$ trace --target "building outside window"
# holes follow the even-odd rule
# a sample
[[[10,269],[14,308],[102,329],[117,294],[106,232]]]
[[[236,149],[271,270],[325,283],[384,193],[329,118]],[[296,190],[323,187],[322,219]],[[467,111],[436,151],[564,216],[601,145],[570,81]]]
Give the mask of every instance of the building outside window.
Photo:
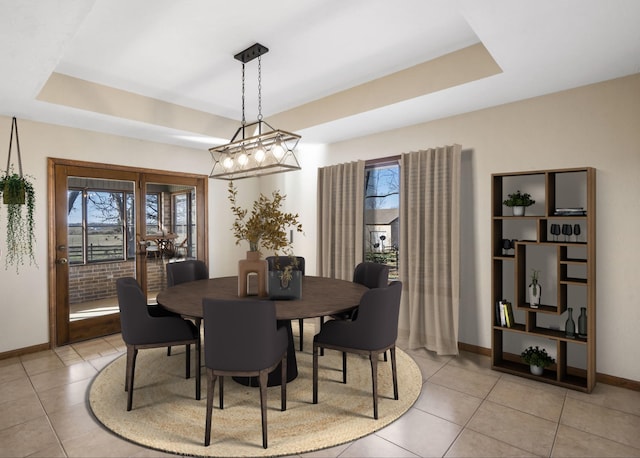
[[[364,257],[365,261],[387,264],[390,268],[390,279],[398,279],[399,233],[399,198],[400,187],[399,164],[396,160],[367,164],[365,168],[365,181],[364,226],[365,230],[364,239]]]

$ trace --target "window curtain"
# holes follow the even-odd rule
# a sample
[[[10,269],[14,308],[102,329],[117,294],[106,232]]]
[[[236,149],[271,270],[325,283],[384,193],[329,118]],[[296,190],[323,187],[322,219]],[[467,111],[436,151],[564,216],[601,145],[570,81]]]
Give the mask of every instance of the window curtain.
[[[359,161],[326,167],[318,169],[318,240],[317,275],[346,280],[352,280],[355,266],[362,261],[364,222],[364,161]]]
[[[454,145],[409,153],[401,155],[401,189],[400,200],[401,226],[399,271],[403,282],[402,309],[409,322],[409,348],[425,348],[440,355],[458,355],[459,274],[460,268],[459,252],[460,238],[460,179],[461,145]]]

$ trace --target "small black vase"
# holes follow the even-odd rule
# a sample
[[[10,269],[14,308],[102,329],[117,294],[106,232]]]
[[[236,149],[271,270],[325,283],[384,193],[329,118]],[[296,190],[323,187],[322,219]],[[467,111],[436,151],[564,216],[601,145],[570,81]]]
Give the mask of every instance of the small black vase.
[[[567,308],[568,313],[568,317],[565,324],[565,333],[566,337],[573,338],[575,338],[575,323],[572,317],[572,308]]]
[[[580,315],[578,319],[578,336],[582,338],[586,338],[587,336],[587,320],[586,309],[585,307],[581,307],[581,311]]]

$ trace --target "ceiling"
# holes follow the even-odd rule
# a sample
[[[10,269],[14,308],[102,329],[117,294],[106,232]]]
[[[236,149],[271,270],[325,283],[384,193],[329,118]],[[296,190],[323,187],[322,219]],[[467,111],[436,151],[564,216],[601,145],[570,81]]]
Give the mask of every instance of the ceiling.
[[[262,59],[262,113],[270,125],[302,134],[302,142],[328,143],[433,120],[640,72],[640,3],[636,0],[457,0],[346,0],[233,0],[0,0],[0,62],[0,115],[79,128],[205,150],[230,139],[241,118],[241,63],[232,56],[258,41],[270,50]],[[246,64],[246,116],[249,123],[257,117],[257,60]]]

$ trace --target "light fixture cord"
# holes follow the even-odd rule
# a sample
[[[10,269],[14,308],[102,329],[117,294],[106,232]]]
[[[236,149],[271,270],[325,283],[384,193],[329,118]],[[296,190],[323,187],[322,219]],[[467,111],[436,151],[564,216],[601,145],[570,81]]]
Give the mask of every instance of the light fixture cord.
[[[243,128],[246,124],[245,111],[245,64],[243,61],[242,66],[242,124]],[[244,139],[244,134],[243,137]]]
[[[261,56],[258,56],[258,118],[257,116],[258,121],[261,121],[263,117],[262,114],[261,93]]]

